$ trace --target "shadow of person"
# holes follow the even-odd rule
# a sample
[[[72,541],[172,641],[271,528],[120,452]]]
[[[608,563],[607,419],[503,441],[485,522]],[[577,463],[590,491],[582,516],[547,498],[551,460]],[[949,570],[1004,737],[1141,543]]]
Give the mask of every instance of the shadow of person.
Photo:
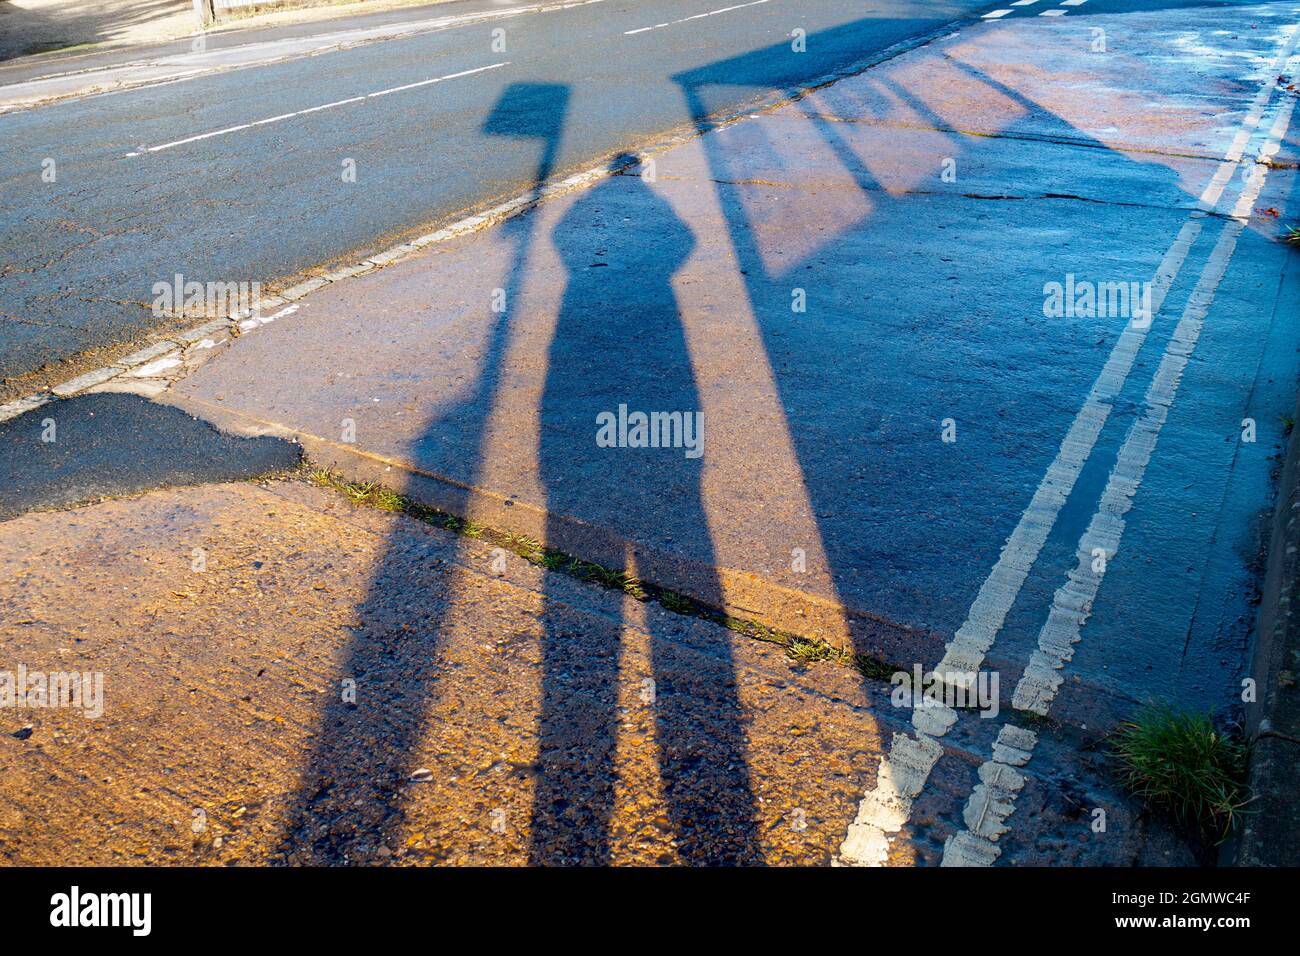
[[[577,200],[550,234],[568,276],[552,340],[540,414],[538,461],[547,504],[549,544],[560,539],[563,516],[578,513],[583,498],[605,500],[606,513],[618,515],[624,539],[654,540],[668,523],[697,537],[690,547],[711,568],[712,550],[701,494],[702,444],[692,449],[686,443],[704,432],[686,427],[701,420],[701,402],[671,280],[694,248],[693,236],[668,203],[637,176],[615,174]],[[683,862],[702,864],[752,863],[760,860],[753,829],[753,805],[743,730],[729,643],[708,647],[707,675],[687,666],[681,649],[664,630],[680,624],[653,624],[667,615],[650,614],[652,693],[641,687],[640,698],[653,708],[660,777],[674,841]],[[619,724],[618,647],[592,652],[548,617],[544,639],[538,773],[533,806],[530,859],[533,864],[604,864],[610,857],[610,826],[615,798],[615,751]],[[636,413],[681,413],[683,429],[661,431],[657,447],[635,447],[644,436],[636,433]],[[699,582],[699,597],[721,604],[718,581]],[[610,163],[616,173],[637,161],[624,154]],[[617,425],[622,405],[631,427]],[[627,561],[621,569],[634,576],[638,569]],[[599,422],[609,425],[598,442]]]

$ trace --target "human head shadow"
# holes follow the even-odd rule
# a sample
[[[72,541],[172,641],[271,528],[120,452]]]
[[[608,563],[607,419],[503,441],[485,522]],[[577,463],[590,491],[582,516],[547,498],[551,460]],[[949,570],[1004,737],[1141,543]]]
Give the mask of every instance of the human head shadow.
[[[636,437],[597,442],[598,423],[653,412],[700,414],[702,403],[672,279],[696,246],[692,232],[663,197],[629,169],[637,158],[619,155],[609,164],[612,175],[574,202],[549,236],[566,268],[566,282],[550,348],[540,412],[539,473],[546,494],[549,541],[561,536],[563,515],[580,513],[582,498],[597,498],[621,517],[620,533],[642,541],[671,509],[674,527],[688,529],[693,550],[712,553],[700,481],[703,460],[681,447],[633,447]],[[754,809],[744,734],[729,643],[723,638],[707,649],[709,664],[697,670],[660,614],[647,614],[655,743],[670,830],[682,862],[701,864],[753,863],[760,860],[753,823]],[[540,754],[531,828],[530,860],[535,864],[602,864],[610,862],[610,826],[615,800],[615,752],[619,724],[619,648],[591,646],[591,637],[568,632],[551,617],[544,635]],[[720,605],[720,583],[712,577],[697,583],[697,596]],[[617,569],[635,577],[634,561]]]

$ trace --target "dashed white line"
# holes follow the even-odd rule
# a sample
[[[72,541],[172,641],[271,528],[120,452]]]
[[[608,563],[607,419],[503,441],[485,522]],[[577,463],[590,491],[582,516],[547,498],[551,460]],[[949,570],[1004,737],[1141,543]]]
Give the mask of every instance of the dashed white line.
[[[1068,11],[1059,8],[1057,9],[1052,9],[1043,11],[1039,13],[1039,16],[1047,16],[1052,17],[1065,15]]]
[[[999,18],[1011,13],[1011,9],[1007,8],[1005,9],[1000,9],[992,11],[983,15],[981,19],[994,19]]]
[[[665,22],[624,32],[627,36],[639,34],[671,26],[748,7],[759,5],[768,2],[768,0],[754,0],[750,2],[731,6],[672,21]]]
[[[161,151],[191,143],[330,109],[390,94],[476,74],[506,66],[511,61],[505,61],[496,64],[459,72],[339,100],[313,107],[208,132],[166,143],[147,147],[125,154],[128,158]]]
[[[1088,1],[1086,0],[1062,0],[1059,6],[1066,7],[1079,6]]]

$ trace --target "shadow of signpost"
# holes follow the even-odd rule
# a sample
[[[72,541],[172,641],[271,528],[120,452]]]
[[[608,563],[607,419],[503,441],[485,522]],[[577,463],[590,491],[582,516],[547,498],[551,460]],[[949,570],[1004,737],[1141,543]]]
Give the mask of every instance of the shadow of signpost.
[[[415,769],[413,756],[426,729],[424,722],[434,685],[439,634],[451,615],[452,569],[442,564],[427,566],[410,549],[410,538],[392,538],[363,605],[358,609],[359,627],[345,651],[340,671],[343,679],[355,681],[355,695],[339,695],[326,704],[299,788],[292,798],[283,840],[291,863],[347,863],[366,858],[375,846],[389,843],[401,824],[403,787]],[[535,197],[551,173],[567,110],[569,88],[560,84],[515,83],[502,93],[482,129],[490,135],[537,139],[540,144],[532,191]],[[508,337],[508,310],[493,310],[481,374],[475,389],[458,411],[475,419],[463,426],[481,444],[469,467],[474,475],[483,467],[486,422],[497,387]],[[513,246],[505,283],[505,302],[512,302],[524,276],[532,246],[535,216],[518,216],[505,226]],[[491,297],[485,296],[484,309],[492,309]]]
[[[949,364],[913,346],[906,324],[862,294],[792,323],[789,298],[796,283],[828,290],[882,274],[829,255],[830,240],[860,250],[906,233],[902,201],[891,192],[888,166],[877,167],[853,130],[836,126],[805,103],[796,110],[832,174],[849,184],[844,208],[865,210],[813,236],[789,235],[789,259],[765,258],[763,209],[753,206],[749,170],[733,169],[722,136],[704,137],[702,149],[727,248],[760,346],[753,367],[771,370],[773,396],[790,432],[792,468],[807,493],[811,525],[823,548],[831,589],[851,607],[874,608],[906,584],[913,592],[886,636],[901,655],[922,656],[955,630],[1006,531],[1018,512],[989,496],[946,503],[935,493],[955,465],[930,430],[931,404],[973,398],[951,393]],[[550,316],[526,316],[525,280],[536,259],[542,213],[515,216],[497,227],[509,249],[499,289],[483,290],[485,340],[472,385],[444,406],[445,395],[427,396],[442,411],[425,423],[418,445],[458,449],[458,482],[440,486],[439,508],[472,518],[472,490],[488,482],[491,416],[538,413],[536,449],[513,446],[498,454],[535,455],[548,545],[571,553],[572,524],[603,525],[646,550],[602,563],[662,583],[652,552],[690,556],[690,597],[718,609],[729,604],[713,569],[726,543],[712,540],[702,485],[702,462],[684,442],[637,448],[619,427],[612,445],[597,440],[602,415],[623,423],[635,414],[698,415],[704,405],[675,283],[699,241],[664,195],[627,171],[636,159],[620,155],[607,178],[570,202],[548,237],[563,267],[564,286],[546,351],[540,405],[523,388],[540,359],[538,347],[509,368],[511,335],[546,326]],[[611,863],[617,791],[621,661],[625,648],[647,635],[654,736],[666,824],[679,860],[700,865],[761,862],[751,769],[731,647],[726,637],[684,655],[681,628],[658,609],[624,625],[639,632],[604,645],[559,613],[571,580],[547,577],[541,641],[541,698],[527,854],[534,865]],[[340,673],[358,681],[358,702],[327,705],[286,835],[296,859],[347,862],[353,847],[388,840],[401,819],[401,794],[429,714],[440,629],[448,628],[450,570],[423,566],[395,540],[377,573]],[[482,129],[486,135],[536,142],[533,196],[554,172],[571,96],[565,84],[514,83],[500,95]],[[798,79],[781,44],[677,76],[689,114],[701,132],[710,129],[709,88],[722,83],[779,90]],[[942,527],[968,536],[929,569],[915,558],[936,535],[916,515],[924,508],[941,516],[985,507],[990,520]],[[879,405],[913,401],[912,376],[922,371],[930,384],[908,432],[862,431]],[[917,302],[942,303],[930,289],[940,244],[916,265],[890,267],[925,282]],[[876,634],[849,622],[856,651],[881,653]],[[1001,491],[1025,475],[991,468],[988,486]],[[939,315],[933,322],[954,343],[970,332]],[[945,575],[943,588],[924,588],[923,572]],[[1033,399],[1003,398],[994,382],[988,400],[1013,405]],[[1058,426],[1046,415],[1039,429],[1055,438]],[[1060,371],[1065,396],[1079,391]],[[941,626],[922,636],[916,620]],[[1023,471],[1037,481],[1036,461]],[[991,149],[980,140],[963,149]]]

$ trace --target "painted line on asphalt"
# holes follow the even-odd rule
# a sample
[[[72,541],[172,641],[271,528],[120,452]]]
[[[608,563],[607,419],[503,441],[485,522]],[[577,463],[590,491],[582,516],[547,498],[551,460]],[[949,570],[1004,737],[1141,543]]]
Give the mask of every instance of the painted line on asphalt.
[[[187,144],[290,119],[382,96],[481,73],[508,65],[510,60],[487,66],[459,72],[352,97],[309,108],[208,132],[126,153],[127,158],[158,152]]]
[[[124,81],[124,85],[105,89],[86,89],[23,100],[3,100],[4,96],[26,87],[47,84],[77,76],[93,76],[190,60],[196,54],[179,54],[153,61],[128,62],[106,67],[44,76],[0,86],[0,115],[54,103],[154,88],[201,77],[247,68],[272,65],[356,48],[378,42],[406,39],[431,33],[443,32],[484,22],[539,13],[557,12],[598,3],[606,0],[560,0],[504,10],[494,10],[402,24],[397,28],[381,27],[368,30],[337,31],[287,40],[261,41],[217,49],[206,55],[234,54],[263,47],[272,48],[294,42],[305,43],[335,39],[335,43],[302,50],[269,55],[265,58],[231,63],[217,63],[155,77],[139,82]]]
[[[1200,198],[1201,208],[1208,210],[1216,206],[1224,189],[1237,171],[1246,149],[1255,132],[1274,90],[1273,85],[1266,83],[1256,96],[1215,175]],[[1269,68],[1269,74],[1277,76],[1290,58],[1290,52],[1284,52]],[[1289,49],[1294,49],[1300,27],[1296,27]]]
[[[752,1],[707,12],[676,20],[660,23],[650,26],[627,31],[623,31],[625,36],[635,35],[720,14],[769,2],[769,0],[752,0]]]
[[[1112,407],[1110,403],[1123,387],[1151,322],[1142,327],[1131,321],[1120,336],[1053,461],[997,561],[934,673],[972,675],[981,667],[1096,442]],[[913,709],[914,737],[895,733],[888,753],[881,757],[875,789],[866,792],[842,845],[836,862],[849,865],[883,865],[887,860],[891,835],[901,831],[943,750],[938,740],[957,722],[956,712],[944,706]],[[1215,208],[1276,88],[1275,77],[1288,63],[1300,38],[1300,28],[1293,26],[1287,41],[1265,75],[1263,84],[1242,123],[1244,141],[1239,132],[1200,199],[1203,206],[1212,195],[1211,209]],[[1169,247],[1152,284],[1152,322],[1202,228],[1201,219],[1189,219]],[[1232,214],[1250,203],[1244,191]]]
[[[1226,224],[1176,327],[1146,395],[1144,414],[1129,429],[1091,522],[1077,544],[1078,563],[1054,595],[1049,614],[1039,634],[1038,645],[1013,693],[1013,708],[1046,715],[1063,679],[1063,671],[1081,637],[1081,627],[1090,615],[1103,574],[1093,570],[1095,549],[1103,552],[1108,563],[1117,554],[1129,511],[1153,454],[1163,424],[1172,407],[1183,371],[1191,356],[1219,284],[1226,271],[1244,224],[1235,220]],[[961,816],[967,827],[946,839],[941,866],[990,866],[1002,854],[997,839],[1006,834],[1024,778],[1018,769],[1030,761],[1036,740],[1027,729],[1008,723],[1001,730],[1023,734],[1014,765],[1005,760],[1005,754],[997,753],[977,769],[978,784],[972,789]]]
[[[1073,657],[1109,564],[1117,556],[1126,524],[1125,516],[1131,508],[1146,471],[1217,292],[1267,178],[1268,165],[1261,162],[1247,182],[1185,306],[1146,393],[1144,414],[1133,423],[1119,452],[1094,515],[1077,544],[1078,563],[1055,594],[1036,646],[1014,691],[1011,706],[1046,717],[1064,679],[1064,668]],[[1011,829],[1008,822],[1025,779],[1017,769],[1030,761],[1037,738],[1031,731],[1008,723],[1001,729],[1020,741],[1010,754],[997,750],[976,771],[980,783],[973,788],[962,814],[967,828],[946,839],[942,866],[989,866],[1002,854],[997,841]],[[1297,101],[1285,97],[1258,153],[1269,155],[1269,146],[1285,138]],[[1104,558],[1101,571],[1094,569],[1098,551]]]
[[[1120,393],[1151,324],[1129,323],[1119,338],[1029,504],[954,637],[933,673],[975,674],[981,666],[1042,549],[1113,408],[1112,401]],[[944,706],[913,709],[914,737],[895,733],[888,752],[881,759],[875,788],[866,793],[839,851],[839,862],[854,865],[883,865],[888,858],[890,835],[902,829],[944,748],[938,741],[957,721],[956,711]],[[1187,221],[1163,258],[1152,281],[1151,315],[1156,315],[1202,229],[1201,219]]]
[[[1039,16],[1052,17],[1061,16],[1065,15],[1068,11],[1059,8],[1055,9],[1044,10],[1038,14]]]
[[[551,199],[588,186],[612,175],[608,162],[603,160],[593,167],[526,192],[422,236],[377,252],[355,265],[312,276],[278,294],[263,298],[252,310],[253,315],[303,298],[319,287],[364,274],[413,256],[427,246],[482,230]],[[165,352],[182,358],[182,373],[166,383],[141,383],[154,391],[139,392],[152,397],[164,391],[193,369],[186,361],[194,352],[212,353],[218,343],[229,338],[231,325],[249,317],[248,311],[217,318],[153,343],[112,363],[91,370],[43,391],[29,394],[0,405],[0,422],[8,421],[54,401],[93,390],[113,389],[142,364]],[[676,132],[640,147],[637,154],[642,161],[758,115],[778,111],[811,93],[941,38],[957,24],[953,21],[880,50],[853,66],[809,79],[795,92],[761,104],[748,103],[726,113],[712,116],[689,132]],[[565,6],[577,6],[601,0],[580,0]]]
[[[1226,224],[1179,321],[1147,393],[1145,414],[1131,426],[1090,524],[1077,544],[1078,564],[1057,591],[1029,662],[1013,693],[1013,708],[1046,716],[1064,678],[1063,672],[1082,636],[1082,627],[1089,617],[1104,573],[1094,570],[1095,552],[1102,551],[1108,564],[1118,552],[1129,511],[1155,449],[1161,429],[1173,405],[1183,372],[1191,357],[1219,285],[1227,269],[1245,223],[1236,219]],[[967,827],[946,839],[941,866],[990,866],[1002,853],[997,841],[1011,829],[1009,823],[1025,778],[1017,768],[1029,763],[1038,738],[1032,731],[1008,722],[1002,727],[992,756],[977,769],[978,784],[972,790],[961,816]],[[1016,745],[1007,752],[1008,735]]]
[[[989,20],[1003,17],[1012,12],[1011,8],[1005,8],[992,11],[981,16],[981,19]]]

